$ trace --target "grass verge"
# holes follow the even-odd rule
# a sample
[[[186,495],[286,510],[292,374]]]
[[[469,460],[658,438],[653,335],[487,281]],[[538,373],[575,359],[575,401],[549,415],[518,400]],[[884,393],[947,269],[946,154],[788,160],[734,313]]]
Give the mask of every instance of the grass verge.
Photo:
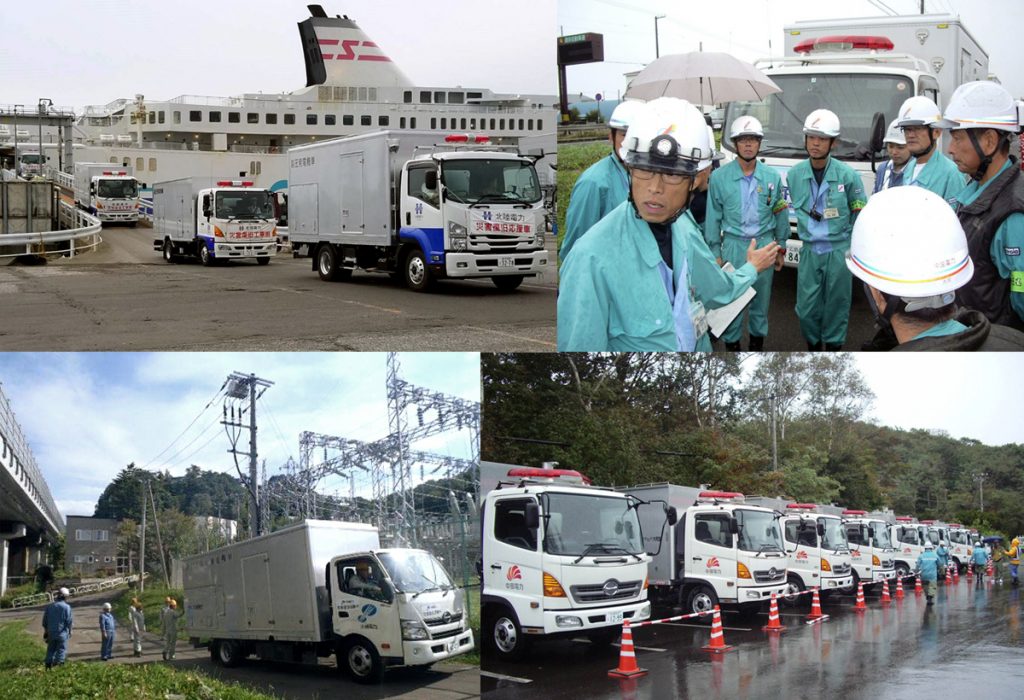
[[[581,173],[593,163],[610,154],[611,150],[609,143],[607,141],[600,143],[585,143],[581,144],[569,143],[560,144],[558,150],[558,170],[556,183],[557,199],[557,208],[558,242],[560,246],[565,227],[565,216],[573,186]]]
[[[160,623],[160,614],[164,607],[166,597],[171,596],[177,600],[179,610],[183,610],[183,591],[179,589],[169,589],[154,585],[147,585],[145,591],[140,595],[136,589],[130,589],[126,591],[117,599],[112,602],[113,612],[120,628],[128,635],[129,624],[128,609],[132,598],[138,597],[143,604],[143,610],[146,622],[146,628],[149,632],[159,634],[161,630]],[[178,623],[178,640],[187,640],[188,636],[183,619]]]

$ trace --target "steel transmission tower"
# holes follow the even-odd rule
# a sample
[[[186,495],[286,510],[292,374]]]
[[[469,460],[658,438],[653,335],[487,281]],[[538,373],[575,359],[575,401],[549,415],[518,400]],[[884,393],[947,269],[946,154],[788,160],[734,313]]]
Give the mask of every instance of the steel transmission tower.
[[[222,422],[232,447],[227,451],[233,455],[236,469],[248,492],[250,509],[249,516],[250,538],[263,534],[265,526],[262,503],[259,492],[260,488],[257,461],[258,456],[257,445],[256,402],[274,382],[251,375],[234,372],[227,378],[223,408],[224,414]],[[246,455],[249,459],[249,475],[248,480],[244,477],[238,463],[238,454]],[[240,451],[237,447],[243,429],[249,430],[249,451]],[[248,412],[248,426],[241,421]],[[248,398],[248,408],[243,407]]]

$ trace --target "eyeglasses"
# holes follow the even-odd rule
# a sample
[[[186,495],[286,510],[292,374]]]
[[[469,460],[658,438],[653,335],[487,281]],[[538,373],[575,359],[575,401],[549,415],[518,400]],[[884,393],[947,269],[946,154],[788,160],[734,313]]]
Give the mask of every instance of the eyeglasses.
[[[669,185],[678,185],[682,183],[691,176],[680,174],[669,174],[661,172],[655,172],[634,168],[630,171],[634,177],[639,180],[646,181],[652,180],[656,175],[660,176],[663,183]]]

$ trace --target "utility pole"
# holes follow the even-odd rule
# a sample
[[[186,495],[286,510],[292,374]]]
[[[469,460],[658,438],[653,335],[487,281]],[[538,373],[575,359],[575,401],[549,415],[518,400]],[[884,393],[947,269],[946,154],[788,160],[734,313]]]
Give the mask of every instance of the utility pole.
[[[170,588],[169,581],[169,575],[167,562],[164,556],[164,552],[160,530],[158,513],[152,491],[150,482],[146,482],[149,489],[149,496],[154,513],[154,520],[156,528],[156,532],[158,541],[158,547],[160,555],[160,560],[164,575],[165,583],[165,588]]]
[[[988,474],[984,472],[980,473],[972,473],[972,477],[979,485],[980,507],[980,511],[984,513],[984,508],[983,485],[985,480],[988,476]]]
[[[776,398],[773,393],[770,398],[771,425],[772,439],[772,465],[773,471],[778,471],[778,448],[777,437],[776,414]]]
[[[234,454],[236,467],[242,477],[237,461],[238,454],[249,456],[249,478],[246,487],[249,494],[250,513],[249,511],[250,538],[263,534],[263,522],[259,497],[256,407],[256,402],[274,382],[259,378],[252,374],[244,374],[235,372],[228,376],[223,423],[231,442],[231,448],[228,452]],[[248,399],[248,408],[249,418],[248,427],[241,422],[244,411],[239,405],[237,413],[235,405],[231,405],[231,416],[228,420],[228,401],[233,400],[241,402]],[[237,448],[237,442],[240,435],[240,429],[249,429],[249,452],[240,452]],[[235,432],[231,432],[228,428],[236,428]]]
[[[664,15],[654,17],[655,34],[656,52],[656,58],[660,57],[659,41],[658,24],[658,20],[667,17]]]
[[[140,480],[142,487],[142,506],[139,565],[139,589],[140,593],[144,592],[145,560],[145,543],[146,521],[147,503],[146,486],[147,482]]]

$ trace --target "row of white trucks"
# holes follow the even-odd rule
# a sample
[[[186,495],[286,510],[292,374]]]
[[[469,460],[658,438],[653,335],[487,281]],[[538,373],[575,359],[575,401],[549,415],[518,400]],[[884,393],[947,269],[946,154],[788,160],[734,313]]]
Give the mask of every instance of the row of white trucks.
[[[976,533],[956,525],[894,517],[891,512],[867,512],[667,484],[656,484],[618,489],[594,486],[577,471],[481,462],[483,550],[481,612],[483,638],[497,658],[514,659],[522,655],[532,638],[582,635],[600,644],[615,641],[625,619],[636,623],[651,618],[651,604],[670,606],[688,613],[707,613],[720,603],[748,612],[758,611],[773,596],[794,605],[801,593],[817,587],[822,595],[855,591],[858,583],[870,587],[914,571],[925,538],[946,543],[953,563],[964,570]]]

